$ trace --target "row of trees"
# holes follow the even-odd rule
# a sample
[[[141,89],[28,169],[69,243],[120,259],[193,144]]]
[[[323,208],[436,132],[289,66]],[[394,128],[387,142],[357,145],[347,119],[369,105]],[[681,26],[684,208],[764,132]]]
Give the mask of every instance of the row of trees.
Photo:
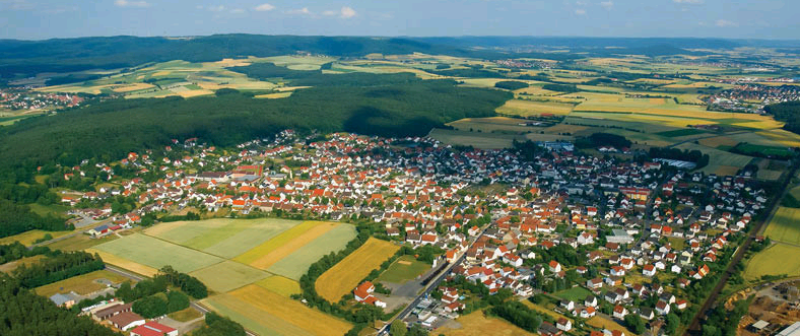
[[[0,245],[0,265],[27,257],[39,255],[46,255],[51,256],[57,253],[52,251],[47,247],[36,247],[30,250],[26,247],[17,241],[13,243],[5,245]]]
[[[206,326],[193,332],[192,335],[197,336],[245,336],[246,332],[242,326],[226,317],[221,316],[213,312],[207,312],[205,318]]]
[[[190,304],[189,296],[179,291],[170,291],[165,294],[160,293],[142,298],[134,302],[132,307],[133,311],[145,318],[152,318],[161,316],[188,308]]]
[[[105,266],[102,259],[98,255],[94,255],[80,251],[57,254],[47,258],[34,265],[22,265],[13,272],[14,276],[25,288],[33,288],[52,283],[65,279],[103,269]]]
[[[535,312],[520,302],[514,300],[510,300],[497,305],[496,305],[489,310],[490,313],[502,318],[519,327],[531,333],[538,333],[538,329],[542,322],[542,318]]]

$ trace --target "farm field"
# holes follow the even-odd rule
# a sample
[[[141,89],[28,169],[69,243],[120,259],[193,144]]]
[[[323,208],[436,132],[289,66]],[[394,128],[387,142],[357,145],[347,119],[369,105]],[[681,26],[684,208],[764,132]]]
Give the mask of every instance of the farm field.
[[[302,289],[297,281],[280,276],[271,276],[255,283],[255,284],[273,292],[286,297],[290,297],[295,294],[302,294]]]
[[[73,233],[73,231],[45,231],[36,229],[24,232],[16,235],[0,238],[0,244],[10,244],[17,241],[26,246],[33,244],[37,240],[43,238],[46,234],[50,234],[54,238],[60,237],[69,234]]]
[[[675,147],[680,149],[699,150],[710,157],[709,164],[700,170],[708,174],[728,175],[732,175],[752,161],[752,157],[732,153],[691,143],[684,143]]]
[[[513,99],[506,102],[504,105],[497,108],[496,112],[502,115],[509,115],[525,117],[530,116],[534,116],[548,113],[555,115],[566,115],[573,111],[574,106],[570,104],[550,102],[543,102],[515,99]]]
[[[217,295],[202,301],[214,310],[226,315],[257,333],[264,335],[304,335],[311,336],[342,335],[352,328],[350,324],[303,305],[301,302],[290,299],[265,289],[257,285],[250,285],[227,294]]]
[[[456,130],[465,131],[478,131],[490,133],[492,132],[505,133],[526,133],[540,130],[542,128],[519,125],[528,122],[528,120],[522,119],[503,117],[491,117],[489,118],[468,118],[449,123],[448,126],[453,126]]]
[[[764,235],[768,237],[772,240],[796,245],[800,245],[800,209],[789,208],[785,207],[780,207],[765,230]]]
[[[381,264],[394,254],[400,247],[386,241],[370,238],[368,241],[344,259],[329,269],[318,278],[315,284],[315,287],[320,296],[331,302],[337,302],[346,294],[354,289],[364,277],[366,277],[373,270],[379,268]]]
[[[431,265],[417,260],[412,256],[402,256],[396,260],[393,264],[376,279],[377,282],[405,283],[406,281],[411,280],[431,269]]]
[[[85,250],[97,245],[115,240],[119,238],[115,235],[110,235],[100,238],[94,239],[87,235],[80,234],[47,245],[45,245],[51,249],[57,249],[65,251],[72,251]]]
[[[307,272],[309,267],[325,255],[342,250],[357,234],[354,226],[347,224],[340,224],[325,234],[317,238],[310,242],[302,248],[293,252],[267,269],[267,271],[276,274],[295,280],[299,280],[301,276]]]
[[[139,233],[96,246],[95,249],[140,264],[157,269],[170,264],[175,270],[186,273],[224,261],[221,258],[184,247],[176,245],[151,237]],[[124,265],[117,265],[123,268]]]
[[[218,292],[227,292],[265,278],[269,277],[270,274],[252,267],[231,261],[225,261],[190,273],[190,275],[197,277],[212,290]]]
[[[260,269],[268,269],[276,263],[282,260],[296,251],[301,249],[314,240],[330,231],[340,224],[332,222],[318,222],[308,221],[294,228],[304,227],[304,231],[291,232],[287,230],[288,235],[281,235],[270,241],[266,244],[276,243],[268,246],[270,249],[261,257],[249,264]]]
[[[116,284],[123,282],[128,278],[105,270],[101,270],[77,276],[39,287],[33,290],[39,295],[49,297],[57,293],[65,294],[73,291],[81,295],[85,295],[106,288],[106,285],[96,282],[96,280],[103,279],[110,281]]]
[[[483,311],[476,311],[467,315],[461,316],[456,321],[462,326],[456,329],[445,326],[436,330],[436,334],[442,334],[448,336],[477,336],[490,335],[519,336],[536,335],[536,334],[528,332],[498,317],[486,317]]]
[[[156,237],[181,245],[198,250],[224,258],[229,259],[246,252],[273,238],[301,222],[296,221],[268,218],[270,219],[252,219],[248,220],[234,219],[214,219],[199,221],[187,221],[164,223],[145,230],[145,234]]]
[[[514,138],[521,141],[525,140],[524,136],[503,134],[461,131],[441,129],[433,128],[428,136],[449,145],[456,145],[471,146],[482,149],[499,149],[512,147]]]
[[[564,299],[579,302],[583,301],[586,297],[592,294],[590,291],[580,286],[577,286],[572,288],[553,293],[554,295]]]
[[[785,274],[791,277],[800,276],[800,258],[787,258],[787,256],[795,256],[800,255],[800,247],[777,243],[758,253],[747,263],[744,274],[745,279],[750,280],[756,280],[765,275],[778,275]]]
[[[274,251],[276,249],[304,234],[304,233],[317,225],[317,222],[310,221],[302,222],[293,221],[296,225],[276,235],[271,239],[262,243],[235,257],[233,260],[246,264],[251,264],[255,262]]]
[[[586,321],[586,324],[595,328],[601,329],[605,329],[613,331],[621,331],[628,335],[636,335],[631,333],[628,329],[617,323],[604,318],[599,316],[594,316]]]

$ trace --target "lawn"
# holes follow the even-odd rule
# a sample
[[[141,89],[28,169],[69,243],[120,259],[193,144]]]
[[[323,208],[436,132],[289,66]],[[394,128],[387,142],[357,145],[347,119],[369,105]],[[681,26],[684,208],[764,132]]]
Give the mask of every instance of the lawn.
[[[129,236],[96,246],[95,249],[147,266],[158,269],[169,264],[176,270],[180,272],[189,272],[215,264],[224,261],[221,258],[184,247],[176,245],[148,236],[137,233]]]
[[[298,301],[293,300],[272,292],[256,285],[250,285],[227,294],[217,295],[203,301],[212,308],[240,323],[247,328],[261,335],[290,335],[309,336],[342,335],[352,328],[351,324],[308,307]]]
[[[749,280],[756,280],[765,275],[778,275],[785,274],[793,277],[800,276],[800,258],[795,257],[800,255],[800,247],[791,246],[784,244],[778,243],[758,253],[748,261],[744,273],[744,277]]]
[[[385,281],[388,282],[401,284],[413,279],[431,269],[431,265],[417,260],[412,256],[402,256],[397,260],[375,280],[381,282]]]
[[[386,241],[371,238],[355,251],[321,275],[315,283],[315,287],[320,296],[331,302],[337,302],[346,294],[353,290],[359,283],[364,278],[373,270],[379,268],[381,264],[394,254],[400,247]]]
[[[791,244],[800,245],[800,209],[780,207],[766,228],[764,235],[773,240]]]
[[[272,276],[259,281],[255,284],[266,289],[278,294],[286,297],[290,297],[295,294],[301,294],[302,291],[298,282],[297,281],[280,276]]]
[[[554,293],[557,296],[563,299],[569,300],[577,302],[581,302],[588,296],[592,294],[590,291],[580,286],[577,286],[572,288]]]
[[[681,251],[684,249],[685,245],[685,239],[674,237],[668,237],[668,240],[674,250]]]
[[[252,267],[231,261],[225,261],[190,273],[190,275],[197,277],[212,290],[223,293],[269,277],[270,274]]]
[[[279,219],[252,219],[248,220],[236,219],[224,219],[220,218],[200,221],[187,221],[164,223],[155,226],[146,230],[145,234],[156,237],[227,259],[232,258],[254,248],[286,231],[300,223],[296,221]]]
[[[34,290],[38,295],[49,297],[57,293],[65,294],[73,291],[78,294],[85,295],[106,288],[106,285],[95,282],[99,279],[105,279],[114,283],[120,283],[128,279],[126,277],[104,270],[101,270],[77,276],[39,287]]]
[[[516,336],[536,335],[536,334],[528,332],[500,318],[494,317],[487,317],[483,311],[476,311],[467,315],[461,316],[456,320],[461,326],[461,328],[455,329],[444,327],[436,330],[435,333],[450,336],[474,336],[493,335]]]
[[[301,276],[307,272],[310,266],[324,256],[332,252],[336,252],[344,249],[349,242],[356,237],[356,231],[354,225],[344,224],[340,224],[325,234],[308,243],[305,247],[296,251],[277,262],[266,271],[295,280],[299,280]]]

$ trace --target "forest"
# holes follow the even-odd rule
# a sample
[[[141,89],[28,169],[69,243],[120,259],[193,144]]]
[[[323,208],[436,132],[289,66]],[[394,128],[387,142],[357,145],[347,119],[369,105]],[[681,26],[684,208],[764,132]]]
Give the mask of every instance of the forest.
[[[771,105],[765,107],[766,112],[773,115],[776,120],[786,122],[782,129],[792,132],[800,134],[800,101],[796,101],[792,102],[788,102]]]
[[[38,263],[31,265],[22,265],[13,272],[14,277],[19,280],[22,286],[28,288],[34,288],[98,270],[102,270],[105,266],[103,260],[98,256],[80,251],[61,253],[46,258]]]

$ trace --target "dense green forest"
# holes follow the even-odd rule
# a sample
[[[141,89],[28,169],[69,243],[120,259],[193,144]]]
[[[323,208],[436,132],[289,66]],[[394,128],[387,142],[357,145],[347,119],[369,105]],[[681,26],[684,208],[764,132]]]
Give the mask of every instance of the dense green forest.
[[[98,270],[102,270],[105,266],[103,261],[99,256],[80,251],[61,253],[48,257],[37,263],[32,265],[22,265],[13,272],[14,277],[20,281],[21,285],[27,288],[34,288]]]
[[[52,216],[42,216],[34,212],[26,205],[15,204],[13,201],[0,199],[0,228],[0,238],[9,236],[35,229],[40,229],[50,231],[70,230],[74,228],[70,225],[66,225],[63,218]]]
[[[58,307],[47,298],[37,295],[31,291],[22,287],[19,281],[0,273],[0,335],[7,336],[73,336],[78,335],[91,336],[120,335],[101,325],[94,322],[91,318],[84,316],[77,316],[68,310]]]
[[[773,115],[776,120],[785,122],[783,129],[800,134],[800,101],[795,101],[793,102],[788,102],[771,105],[765,107],[766,112]]]
[[[529,84],[525,83],[526,82],[514,81],[500,81],[496,83],[495,82],[495,87],[510,90],[515,90],[529,87]]]
[[[427,134],[431,128],[462,118],[493,116],[495,108],[511,98],[511,93],[495,90],[458,87],[454,81],[446,80],[424,81],[404,77],[373,75],[388,80],[390,84],[359,86],[343,86],[315,87],[298,91],[288,98],[272,100],[256,99],[244,94],[220,90],[216,97],[145,99],[109,101],[47,117],[30,118],[0,130],[0,168],[6,181],[14,183],[30,180],[37,166],[54,162],[68,166],[77,164],[83,159],[104,157],[112,159],[122,158],[127,152],[163,146],[173,139],[196,137],[218,146],[227,146],[269,135],[286,128],[328,132],[345,130],[364,134],[388,136],[419,136]],[[402,77],[409,83],[397,83],[392,80]]]

